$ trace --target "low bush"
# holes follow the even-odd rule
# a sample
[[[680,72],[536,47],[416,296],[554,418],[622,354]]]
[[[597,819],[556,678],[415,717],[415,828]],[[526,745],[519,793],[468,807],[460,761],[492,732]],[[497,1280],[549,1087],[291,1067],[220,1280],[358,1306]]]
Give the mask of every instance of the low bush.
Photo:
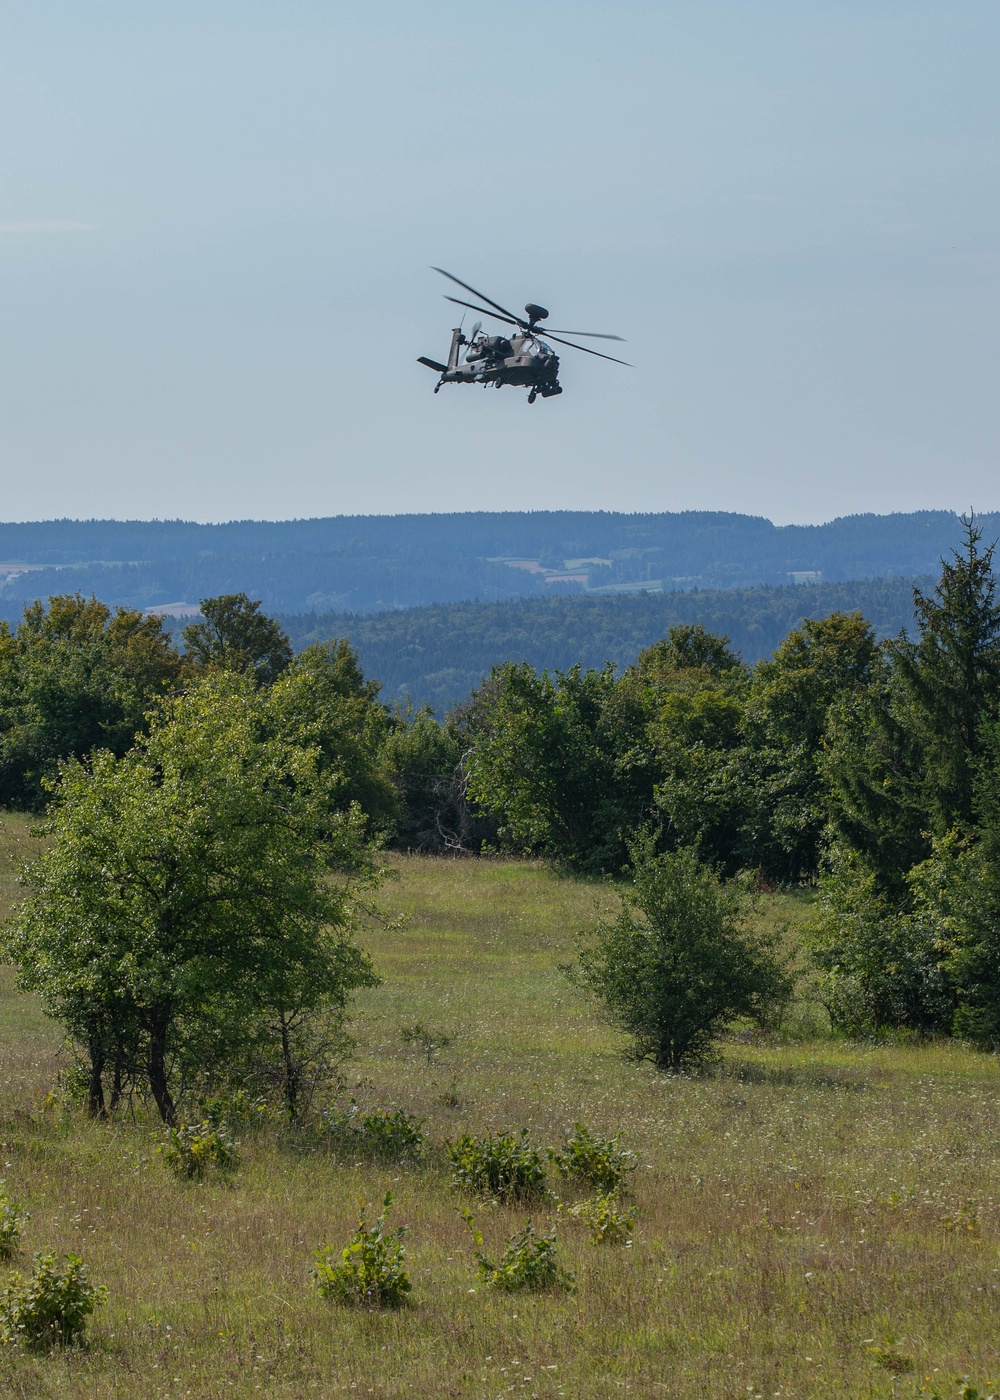
[[[30,1218],[30,1214],[23,1205],[13,1201],[7,1196],[5,1179],[0,1179],[0,1259],[9,1259],[18,1252],[22,1227]]]
[[[509,1292],[524,1290],[537,1291],[556,1289],[573,1292],[576,1286],[573,1274],[559,1266],[556,1255],[556,1238],[554,1230],[544,1235],[535,1234],[530,1218],[523,1228],[508,1238],[502,1257],[495,1263],[486,1257],[483,1251],[483,1236],[475,1227],[471,1214],[466,1210],[462,1215],[474,1239],[476,1263],[481,1277],[488,1286]]]
[[[465,1134],[453,1143],[448,1143],[452,1185],[501,1201],[531,1196],[544,1197],[548,1195],[543,1154],[528,1142],[528,1129],[523,1129],[519,1135],[487,1133],[483,1138]]]
[[[337,1147],[350,1154],[387,1162],[414,1158],[420,1154],[424,1142],[423,1121],[401,1109],[379,1111],[362,1115],[353,1104],[347,1111],[327,1110],[323,1116],[327,1135]]]
[[[212,1168],[223,1174],[231,1174],[239,1164],[236,1145],[224,1123],[214,1124],[208,1119],[198,1124],[183,1125],[167,1130],[165,1139],[157,1148],[165,1163],[177,1177],[201,1182]]]
[[[548,1156],[561,1175],[596,1187],[605,1193],[621,1190],[627,1173],[635,1170],[637,1163],[634,1153],[619,1147],[620,1133],[611,1138],[603,1138],[591,1133],[583,1124],[575,1123],[573,1134],[561,1149],[548,1149]]]
[[[567,1214],[582,1221],[590,1230],[590,1244],[597,1245],[603,1243],[631,1243],[631,1235],[635,1222],[635,1217],[619,1209],[619,1201],[614,1193],[597,1196],[568,1207]]]
[[[381,1212],[373,1226],[368,1225],[362,1208],[357,1228],[348,1245],[338,1252],[335,1246],[325,1245],[314,1251],[315,1265],[311,1271],[316,1288],[322,1296],[347,1305],[377,1307],[397,1307],[403,1303],[412,1287],[405,1268],[405,1250],[401,1241],[408,1227],[400,1226],[388,1233],[386,1229],[386,1221],[392,1202],[391,1192],[387,1192],[383,1200]]]
[[[12,1275],[0,1296],[0,1340],[7,1345],[17,1344],[42,1349],[78,1343],[83,1337],[89,1315],[107,1297],[107,1289],[90,1283],[81,1259],[71,1253],[61,1262],[54,1253],[36,1255],[34,1273],[27,1278],[20,1274]]]

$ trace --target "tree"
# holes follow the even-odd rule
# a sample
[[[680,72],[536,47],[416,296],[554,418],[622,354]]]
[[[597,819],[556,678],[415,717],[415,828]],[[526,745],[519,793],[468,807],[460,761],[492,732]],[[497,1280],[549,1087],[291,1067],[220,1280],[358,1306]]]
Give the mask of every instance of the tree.
[[[618,871],[626,861],[628,836],[647,822],[652,808],[652,751],[645,732],[646,714],[641,696],[618,686],[611,664],[599,671],[584,671],[579,665],[564,673],[539,673],[525,663],[497,667],[466,710],[461,732],[469,747],[466,763],[470,796],[497,817],[502,835],[514,846],[549,856],[575,869],[591,871]]]
[[[291,661],[293,653],[289,639],[276,622],[260,612],[261,600],[251,601],[244,592],[200,600],[202,620],[184,627],[182,634],[187,659],[198,668],[214,668],[240,672],[250,675],[261,685],[272,684]]]
[[[358,867],[361,818],[355,809],[330,820],[330,777],[323,773],[316,750],[298,746],[271,732],[264,698],[244,676],[210,675],[187,694],[168,702],[133,750],[120,759],[106,751],[66,766],[52,804],[45,854],[26,871],[27,899],[4,931],[4,952],[18,966],[20,986],[35,991],[81,1049],[89,1066],[91,1110],[105,1112],[105,1074],[148,1088],[165,1123],[175,1123],[177,1096],[192,1077],[215,1073],[266,1040],[293,1075],[292,1046],[281,1045],[281,1033],[305,1014],[342,1013],[352,990],[377,981],[368,957],[351,941],[352,899],[347,884],[326,878],[330,867]]]
[[[722,883],[690,848],[653,856],[648,846],[634,852],[634,883],[624,894],[621,912],[614,922],[602,921],[591,935],[582,937],[575,977],[599,999],[610,1022],[630,1034],[634,1057],[652,1059],[659,1069],[676,1070],[706,1058],[722,1029],[738,1017],[763,1017],[787,996],[791,985],[774,950],[774,940],[754,926],[750,897],[739,883]]]
[[[962,518],[965,532],[963,550],[954,552],[952,560],[942,560],[942,575],[932,598],[914,589],[914,604],[920,636],[914,644],[900,636],[893,648],[894,661],[908,704],[908,718],[923,753],[923,805],[933,831],[940,836],[955,826],[969,827],[975,823],[975,772],[983,751],[983,727],[997,715],[1000,698],[1000,608],[996,601],[996,581],[992,566],[995,544],[981,551],[982,532],[972,516]]]
[[[365,679],[355,651],[345,639],[313,644],[300,653],[276,680],[270,692],[269,707],[277,730],[304,747],[315,747],[321,768],[332,779],[331,799],[337,811],[356,803],[367,819],[370,835],[386,836],[393,827],[398,809],[398,799],[385,749],[392,725],[390,714],[379,701],[380,682]]]
[[[806,619],[783,640],[771,659],[757,664],[747,691],[742,731],[748,779],[746,790],[749,801],[746,846],[756,852],[756,863],[775,879],[792,882],[816,874],[828,815],[828,793],[823,767],[823,755],[832,706],[844,706],[853,697],[866,694],[878,671],[881,655],[872,627],[859,613],[834,613],[820,619]]]
[[[181,680],[182,663],[160,619],[126,608],[111,609],[97,600],[74,595],[58,595],[29,605],[15,633],[0,622],[0,802],[10,806],[37,807],[44,802],[46,781],[55,775],[60,760],[83,756],[98,746],[122,755],[146,723],[146,714],[159,698],[172,692]]]
[[[822,902],[819,917],[806,933],[806,945],[820,973],[821,996],[834,1027],[853,1035],[865,1035],[904,1026],[923,1032],[951,1032],[955,1009],[955,988],[941,955],[936,933],[928,917],[913,914],[908,895],[887,891],[874,873],[858,858],[840,847],[832,853],[830,867],[820,880]]]

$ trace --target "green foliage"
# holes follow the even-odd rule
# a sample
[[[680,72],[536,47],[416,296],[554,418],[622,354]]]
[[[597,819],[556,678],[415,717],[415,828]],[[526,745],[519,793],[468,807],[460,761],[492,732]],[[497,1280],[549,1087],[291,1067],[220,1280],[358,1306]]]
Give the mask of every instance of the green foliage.
[[[477,811],[468,799],[466,777],[462,763],[464,746],[455,724],[439,724],[428,709],[400,708],[385,741],[384,755],[398,793],[399,807],[392,843],[398,849],[430,853],[476,851],[496,836],[496,822]]]
[[[579,665],[552,677],[525,664],[499,666],[471,700],[463,721],[463,731],[472,745],[466,762],[470,796],[499,819],[502,836],[515,848],[546,855],[581,871],[618,871],[626,859],[628,835],[645,823],[652,805],[653,783],[652,757],[645,733],[646,711],[642,696],[616,683],[613,665],[585,673]]]
[[[0,1338],[6,1345],[17,1344],[38,1349],[72,1345],[82,1340],[90,1314],[107,1296],[106,1288],[90,1283],[81,1259],[73,1254],[67,1254],[61,1262],[54,1253],[36,1255],[34,1272],[29,1278],[15,1273],[8,1281],[0,1297]]]
[[[528,1142],[528,1129],[523,1129],[519,1135],[489,1132],[484,1136],[464,1135],[448,1145],[452,1186],[500,1201],[514,1200],[532,1196],[545,1197],[548,1193],[543,1153]]]
[[[331,779],[313,749],[301,748],[274,734],[266,694],[238,675],[211,674],[155,717],[150,731],[125,758],[99,752],[89,764],[66,767],[47,827],[51,839],[42,857],[24,873],[29,895],[4,932],[4,952],[19,968],[19,983],[39,996],[90,1058],[92,1112],[104,1112],[104,1074],[148,1088],[165,1122],[174,1125],[176,1095],[186,1079],[225,1074],[250,1048],[270,1046],[286,1080],[286,1095],[295,1109],[295,1048],[288,1034],[289,1018],[342,1012],[352,989],[378,981],[367,956],[351,941],[353,887],[326,877],[331,866],[356,870],[358,882],[367,878],[362,852],[360,814],[330,812]]]
[[[830,871],[821,879],[821,914],[805,935],[805,944],[821,974],[820,995],[835,1027],[857,1036],[892,1028],[911,1027],[924,1031],[950,1031],[954,1013],[954,990],[944,966],[933,927],[926,918],[916,918],[880,889],[877,877],[849,855],[837,851]]]
[[[483,1252],[483,1236],[475,1227],[471,1213],[463,1210],[462,1215],[474,1240],[474,1252],[480,1276],[487,1285],[505,1292],[559,1290],[574,1292],[576,1287],[574,1275],[558,1265],[555,1229],[544,1235],[536,1235],[530,1218],[521,1230],[510,1236],[506,1242],[504,1252],[499,1261],[493,1263]]]
[[[11,1200],[7,1193],[5,1180],[0,1178],[0,1259],[9,1259],[18,1252],[22,1228],[30,1219],[30,1213],[23,1205]]]
[[[580,937],[578,966],[572,974],[599,999],[609,1020],[629,1034],[636,1058],[651,1058],[660,1069],[676,1070],[705,1059],[723,1028],[739,1017],[762,1018],[790,994],[789,979],[776,954],[773,937],[758,930],[751,919],[751,897],[739,883],[723,883],[690,849],[654,856],[648,848],[636,849],[633,888],[624,892],[622,912],[614,922],[601,921],[592,933]]]
[[[382,1210],[373,1226],[368,1225],[364,1206],[361,1211],[356,1231],[346,1246],[338,1253],[334,1245],[325,1245],[314,1251],[315,1265],[311,1271],[315,1285],[321,1296],[346,1305],[374,1308],[397,1307],[404,1303],[412,1287],[405,1266],[405,1249],[401,1241],[408,1227],[400,1226],[389,1233],[385,1227],[392,1200],[391,1191],[383,1199]]]
[[[260,685],[271,685],[292,660],[292,646],[277,622],[260,612],[261,600],[251,601],[244,592],[203,599],[199,603],[202,620],[189,624],[182,632],[186,658],[194,667],[227,670],[247,675]]]
[[[823,834],[829,818],[828,794],[822,760],[832,705],[847,706],[854,697],[865,695],[879,671],[881,656],[872,627],[859,613],[833,613],[822,619],[805,619],[801,627],[789,633],[772,657],[755,667],[748,691],[742,729],[751,781],[746,784],[748,815],[746,849],[753,852],[752,863],[763,868],[771,877],[792,883],[814,874],[819,864]]]
[[[126,608],[112,610],[102,603],[76,595],[61,595],[27,606],[20,626],[12,634],[6,623],[0,623],[0,804],[35,809],[43,804],[47,783],[55,778],[60,762],[102,748],[123,755],[146,725],[146,715],[158,698],[176,689],[183,666],[160,619]]]
[[[622,1188],[628,1174],[635,1170],[637,1163],[634,1152],[619,1147],[620,1133],[606,1139],[592,1133],[582,1123],[576,1123],[572,1134],[560,1149],[548,1149],[548,1156],[559,1172],[566,1177],[598,1187],[606,1193],[613,1193]]]
[[[574,1204],[565,1209],[568,1215],[582,1221],[590,1230],[590,1243],[595,1246],[604,1243],[620,1243],[631,1244],[631,1236],[635,1223],[635,1216],[621,1209],[618,1195],[612,1191]]]
[[[168,1168],[179,1178],[200,1182],[213,1170],[225,1175],[233,1174],[238,1165],[237,1146],[224,1123],[214,1123],[207,1119],[197,1124],[181,1125],[167,1130],[163,1141],[157,1148]]]
[[[345,639],[310,646],[293,660],[274,683],[269,707],[278,733],[304,748],[316,750],[320,770],[331,778],[330,801],[334,810],[345,810],[355,802],[366,818],[370,832],[383,837],[393,828],[399,804],[386,747],[393,721],[378,699],[379,682],[365,680],[355,651]]]
[[[386,1162],[412,1159],[420,1154],[426,1136],[422,1130],[424,1121],[399,1109],[389,1109],[367,1114],[361,1114],[355,1104],[345,1111],[326,1110],[323,1115],[324,1128],[330,1140],[344,1153]]]

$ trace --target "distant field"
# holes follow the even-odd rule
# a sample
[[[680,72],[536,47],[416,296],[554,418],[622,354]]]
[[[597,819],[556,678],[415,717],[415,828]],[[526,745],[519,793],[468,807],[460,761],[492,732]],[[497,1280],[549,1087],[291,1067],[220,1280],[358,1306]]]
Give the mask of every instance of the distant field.
[[[623,1061],[618,1040],[558,970],[571,953],[573,932],[615,901],[610,887],[562,879],[530,863],[397,859],[382,902],[408,922],[366,938],[386,983],[358,999],[350,1089],[364,1105],[396,1105],[425,1118],[431,1142],[426,1166],[382,1168],[334,1161],[269,1132],[242,1144],[244,1162],[233,1186],[178,1186],[155,1157],[153,1124],[139,1120],[101,1127],[41,1098],[54,1082],[60,1035],[7,983],[0,1004],[0,1140],[9,1188],[33,1210],[25,1247],[79,1251],[111,1297],[97,1315],[89,1352],[48,1358],[0,1354],[0,1382],[12,1396],[350,1396],[727,1397],[954,1397],[958,1375],[986,1390],[1000,1371],[996,1321],[1000,1269],[998,1061],[947,1045],[859,1047],[824,1038],[768,1044],[731,1042],[714,1072],[669,1078]],[[576,1120],[623,1137],[639,1156],[634,1195],[638,1220],[631,1248],[596,1247],[553,1207],[538,1211],[537,1224],[557,1223],[563,1262],[578,1274],[576,1295],[496,1296],[480,1286],[442,1162],[443,1140],[465,1130],[527,1126],[538,1143],[556,1144]],[[347,1236],[361,1196],[375,1202],[391,1186],[408,1233],[413,1304],[393,1315],[359,1314],[323,1304],[307,1284],[312,1247]],[[401,1041],[400,1028],[418,1020],[455,1038],[433,1064]],[[476,1209],[491,1247],[524,1221],[524,1211]],[[797,927],[813,912],[807,899],[770,899],[764,916]],[[7,820],[5,847],[24,842],[23,823]]]

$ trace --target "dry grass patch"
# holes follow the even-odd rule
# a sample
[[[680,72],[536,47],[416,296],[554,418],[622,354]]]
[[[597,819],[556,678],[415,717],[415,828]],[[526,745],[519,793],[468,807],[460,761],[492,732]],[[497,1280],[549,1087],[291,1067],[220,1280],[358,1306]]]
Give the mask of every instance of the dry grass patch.
[[[244,1138],[234,1182],[177,1183],[156,1155],[152,1123],[90,1124],[66,1108],[40,1109],[35,1089],[51,1084],[59,1037],[25,997],[3,994],[0,1165],[11,1195],[32,1210],[25,1246],[78,1252],[111,1296],[94,1318],[90,1351],[47,1357],[0,1354],[0,1383],[16,1396],[345,1396],[788,1397],[957,1395],[954,1377],[968,1374],[981,1389],[998,1373],[995,1315],[1000,1267],[998,1062],[951,1045],[860,1047],[829,1039],[767,1044],[733,1042],[712,1072],[668,1078],[622,1061],[619,1041],[560,972],[577,930],[614,902],[613,890],[518,863],[398,859],[382,902],[409,916],[401,930],[366,935],[385,985],[358,998],[350,1089],[364,1107],[399,1107],[426,1119],[429,1147],[422,1165],[339,1162],[319,1146],[268,1131]],[[576,1275],[577,1293],[502,1294],[481,1285],[442,1144],[464,1132],[527,1128],[537,1144],[557,1146],[577,1120],[637,1152],[628,1207],[637,1217],[632,1245],[590,1245],[588,1230],[550,1202],[534,1208],[536,1231],[557,1227],[560,1263]],[[405,1223],[411,1300],[398,1310],[367,1313],[325,1302],[309,1284],[313,1249],[352,1234],[362,1197],[375,1208],[391,1188],[394,1223]],[[528,1211],[474,1204],[487,1256],[497,1257]],[[401,1034],[417,1022],[452,1039],[430,1057]],[[808,904],[786,898],[767,904],[766,917],[794,921],[810,915]],[[575,1201],[582,1194],[553,1175],[552,1188]]]

